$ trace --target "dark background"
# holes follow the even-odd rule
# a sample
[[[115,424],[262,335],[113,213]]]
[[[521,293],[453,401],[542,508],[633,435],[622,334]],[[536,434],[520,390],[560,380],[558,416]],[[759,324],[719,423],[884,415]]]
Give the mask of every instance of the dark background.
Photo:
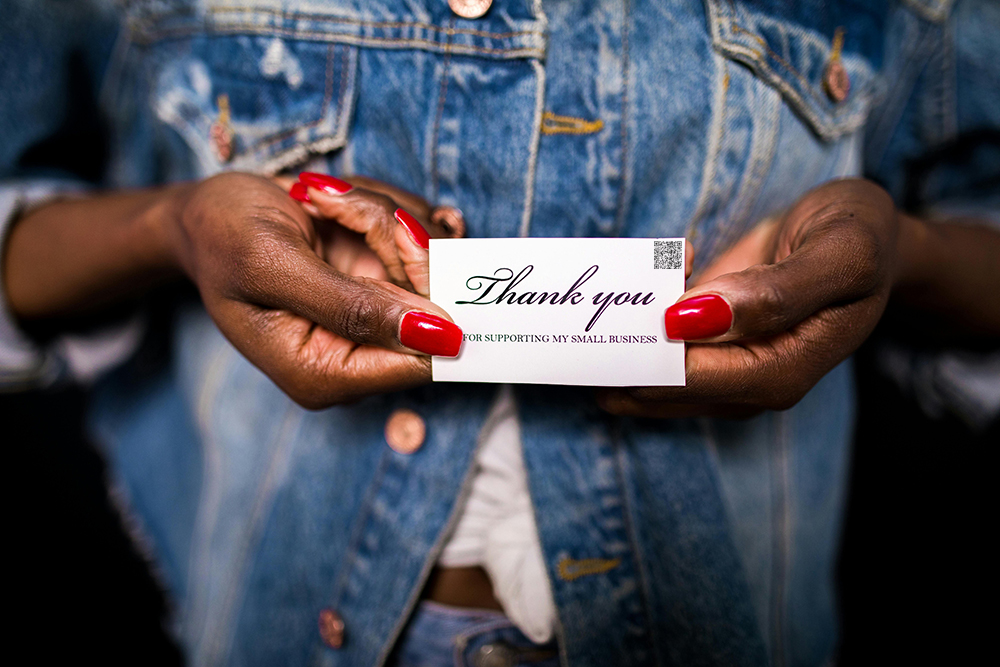
[[[986,501],[993,471],[984,454],[1000,442],[997,431],[975,435],[956,419],[928,420],[912,401],[874,370],[874,343],[867,344],[857,355],[860,409],[839,577],[843,623],[840,665],[924,664],[941,656],[950,664],[967,664],[992,649],[993,612],[984,612],[993,598],[993,549],[986,544],[996,520]],[[181,654],[164,629],[169,610],[146,565],[131,544],[107,496],[104,463],[81,433],[86,395],[77,389],[0,396],[0,408],[11,493],[13,576],[12,596],[8,600],[18,620],[11,635],[17,643],[46,647],[41,651],[52,664],[91,656],[106,664],[179,665]]]

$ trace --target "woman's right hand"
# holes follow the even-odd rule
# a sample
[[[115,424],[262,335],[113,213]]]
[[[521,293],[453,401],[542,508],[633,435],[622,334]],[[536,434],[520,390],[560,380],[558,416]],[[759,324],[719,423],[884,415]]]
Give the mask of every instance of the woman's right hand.
[[[424,200],[376,181],[357,178],[354,186],[319,175],[348,192],[292,186],[293,181],[228,172],[199,182],[53,201],[26,211],[9,231],[3,254],[3,286],[9,311],[24,324],[61,323],[185,273],[196,285],[210,316],[233,345],[303,407],[317,408],[423,384],[431,379],[430,355],[457,355],[462,333],[444,311],[427,300],[427,234],[420,221],[397,210],[401,206],[423,221],[434,236],[460,235],[462,225],[441,224]],[[312,192],[312,203],[299,204],[288,191],[303,200]]]
[[[463,334],[444,311],[426,299],[427,250],[416,240],[428,237],[421,224],[405,212],[397,213],[403,202],[428,224],[429,207],[421,200],[374,181],[363,180],[367,188],[320,176],[305,179],[317,187],[293,186],[292,194],[307,203],[300,205],[275,182],[247,174],[229,173],[210,178],[177,193],[171,244],[178,265],[197,286],[208,313],[231,343],[300,405],[313,409],[423,384],[431,379],[430,355],[456,356]],[[418,284],[425,297],[407,290]]]

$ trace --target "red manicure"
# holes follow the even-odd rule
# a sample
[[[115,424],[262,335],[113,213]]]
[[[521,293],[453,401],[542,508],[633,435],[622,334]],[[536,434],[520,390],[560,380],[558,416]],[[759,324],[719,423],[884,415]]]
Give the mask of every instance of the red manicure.
[[[324,192],[330,195],[342,195],[353,189],[352,185],[340,179],[324,174],[313,172],[301,172],[299,176],[300,181],[308,186]]]
[[[424,249],[429,249],[429,242],[430,238],[428,234],[421,224],[411,215],[401,208],[397,208],[394,215],[398,222],[406,228],[414,242]]]
[[[690,298],[673,305],[666,310],[665,323],[667,338],[675,340],[698,340],[718,336],[727,332],[732,325],[733,315],[729,305],[720,295],[706,294]]]
[[[296,182],[291,188],[289,192],[290,197],[298,201],[306,203],[311,203],[310,197],[309,197],[306,185],[300,182]]]
[[[400,328],[400,340],[403,345],[410,348],[429,355],[453,357],[458,355],[463,336],[462,330],[452,322],[433,314],[417,311],[410,311],[405,314],[402,320]]]

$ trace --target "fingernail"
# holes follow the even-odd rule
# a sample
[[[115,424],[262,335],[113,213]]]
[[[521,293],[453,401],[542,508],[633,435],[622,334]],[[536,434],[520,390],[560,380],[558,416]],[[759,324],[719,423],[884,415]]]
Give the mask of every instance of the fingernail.
[[[675,304],[667,309],[665,315],[665,323],[667,338],[675,340],[698,340],[722,335],[730,329],[733,319],[732,311],[728,303],[719,295],[707,294],[693,297]]]
[[[411,215],[401,208],[397,208],[394,215],[398,222],[404,226],[415,243],[424,249],[429,249],[429,242],[430,238],[428,234],[421,224]]]
[[[311,203],[310,197],[309,197],[306,185],[300,182],[296,182],[291,188],[289,192],[290,197],[298,201],[306,203]]]
[[[345,181],[328,175],[314,172],[303,172],[298,175],[301,182],[308,186],[324,192],[330,195],[343,195],[353,189],[353,186]]]
[[[407,347],[429,355],[451,357],[457,356],[461,345],[463,334],[461,328],[449,321],[439,316],[419,311],[410,311],[404,315],[400,328],[400,342]]]

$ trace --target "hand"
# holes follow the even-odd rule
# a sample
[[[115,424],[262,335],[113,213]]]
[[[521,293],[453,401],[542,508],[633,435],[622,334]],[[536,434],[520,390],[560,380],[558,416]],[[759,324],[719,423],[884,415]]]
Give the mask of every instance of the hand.
[[[173,256],[198,288],[206,308],[224,335],[294,400],[307,408],[320,408],[373,394],[409,388],[431,380],[428,354],[456,355],[461,341],[461,332],[444,311],[427,300],[427,251],[414,240],[428,238],[420,222],[399,208],[401,202],[429,223],[429,208],[422,200],[374,181],[360,179],[369,189],[319,175],[311,176],[314,189],[284,181],[296,197],[309,203],[299,205],[275,183],[246,174],[224,174],[193,185],[182,192],[174,205]],[[442,225],[430,225],[438,236],[446,233]],[[406,290],[415,285],[422,296]]]
[[[666,330],[670,338],[694,341],[686,349],[687,386],[603,390],[597,397],[602,408],[614,414],[644,417],[749,416],[764,409],[787,409],[799,401],[826,373],[856,350],[879,321],[899,271],[900,223],[890,196],[875,184],[862,180],[841,180],[825,184],[808,193],[782,218],[759,226],[698,276],[697,284],[665,312]]]

